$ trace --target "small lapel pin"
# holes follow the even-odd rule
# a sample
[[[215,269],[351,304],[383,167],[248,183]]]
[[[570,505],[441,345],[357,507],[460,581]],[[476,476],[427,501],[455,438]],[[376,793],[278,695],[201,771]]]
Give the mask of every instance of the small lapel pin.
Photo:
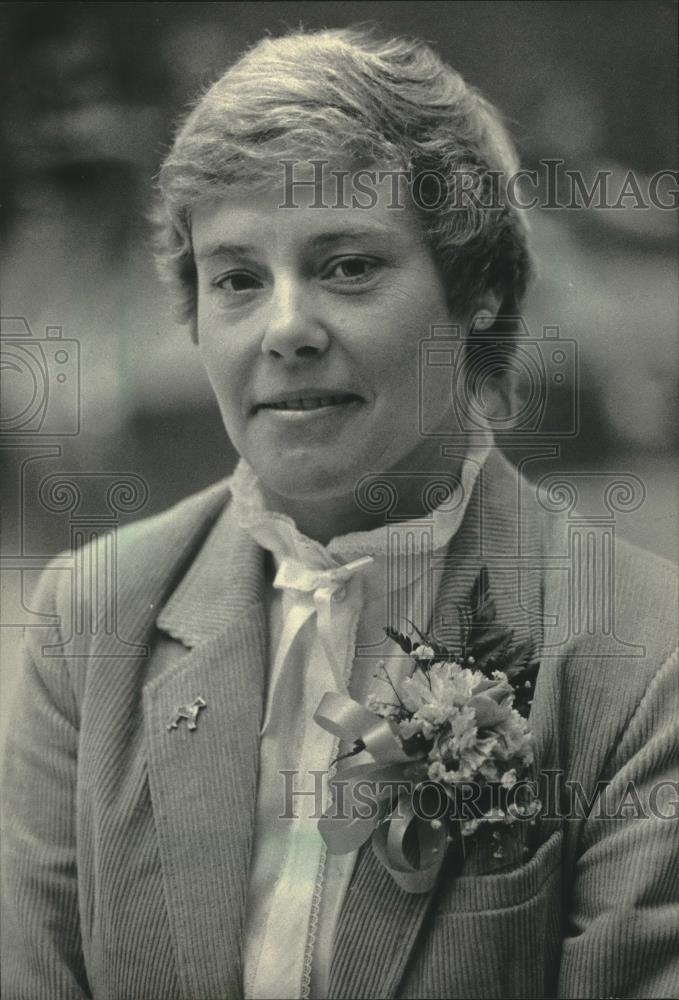
[[[172,719],[167,727],[169,730],[178,728],[179,723],[182,719],[186,719],[188,723],[188,729],[192,731],[197,728],[197,720],[200,710],[206,707],[206,703],[204,699],[199,696],[188,706],[180,706],[176,711]]]

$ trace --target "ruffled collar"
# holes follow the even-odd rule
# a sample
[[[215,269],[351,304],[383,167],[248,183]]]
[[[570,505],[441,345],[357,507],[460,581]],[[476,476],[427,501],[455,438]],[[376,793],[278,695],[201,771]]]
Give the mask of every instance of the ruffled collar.
[[[284,558],[292,558],[311,568],[322,570],[340,566],[361,556],[386,557],[391,533],[395,530],[408,536],[411,552],[417,556],[425,546],[430,552],[446,547],[460,526],[478,475],[493,446],[492,432],[488,430],[483,440],[470,448],[464,460],[453,492],[446,491],[445,499],[433,509],[431,515],[394,522],[365,531],[352,532],[332,538],[326,546],[304,535],[289,516],[269,509],[263,495],[258,477],[249,464],[241,457],[230,481],[234,514],[240,526],[262,547],[272,552],[278,563]]]

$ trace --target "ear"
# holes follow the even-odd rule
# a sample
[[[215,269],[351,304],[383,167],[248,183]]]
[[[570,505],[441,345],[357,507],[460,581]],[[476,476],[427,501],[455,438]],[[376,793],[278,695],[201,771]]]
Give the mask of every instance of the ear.
[[[479,332],[483,332],[491,328],[496,321],[501,302],[499,295],[492,291],[487,291],[476,303],[471,315],[469,330],[470,333]]]

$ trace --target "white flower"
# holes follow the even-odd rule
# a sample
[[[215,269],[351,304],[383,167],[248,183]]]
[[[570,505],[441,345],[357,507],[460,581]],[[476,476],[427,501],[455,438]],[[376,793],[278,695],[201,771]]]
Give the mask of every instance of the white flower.
[[[444,764],[440,761],[436,760],[429,764],[427,771],[427,774],[430,780],[435,781],[447,781],[447,777],[448,773]]]
[[[430,660],[434,658],[435,654],[433,648],[428,645],[420,644],[413,648],[410,655],[417,660]]]
[[[512,807],[513,818],[523,817],[524,818],[531,818],[537,815],[541,808],[541,801],[536,797],[526,802],[517,804]]]
[[[398,720],[403,708],[379,706],[379,714],[395,718],[398,735],[403,741],[418,736],[432,743],[426,762],[428,778],[450,785],[476,780],[499,781],[506,790],[516,784],[518,766],[532,763],[532,743],[526,720],[513,708],[514,691],[503,671],[495,671],[491,677],[454,661],[447,661],[416,669],[398,685],[398,695],[410,717]],[[432,647],[422,643],[413,650],[414,658],[424,662],[434,656]],[[515,765],[509,769],[507,761]]]
[[[508,760],[517,756],[526,765],[531,763],[533,758],[531,735],[528,730],[527,722],[515,709],[511,709],[492,729],[498,734],[498,755],[502,758]]]
[[[399,736],[404,740],[409,739],[416,735],[421,733],[425,735],[424,731],[425,727],[430,730],[430,726],[415,716],[413,718],[400,721],[397,725]]]
[[[466,781],[474,779],[481,775],[489,780],[495,777],[497,768],[492,760],[498,740],[493,732],[480,738],[475,712],[470,704],[458,711],[457,715],[450,721],[450,729],[440,736],[431,752],[431,756],[449,763],[456,762],[456,769],[448,772],[447,780]]]
[[[477,732],[475,713],[471,707],[467,706],[458,710],[450,721],[450,730],[439,737],[432,751],[431,756],[441,759],[457,758],[464,752],[473,748],[476,742]]]
[[[500,776],[499,769],[496,763],[492,760],[486,760],[479,768],[479,776],[490,782],[498,781]]]
[[[371,711],[386,719],[398,718],[399,714],[399,706],[391,703],[381,701],[373,692],[367,696],[366,706]]]
[[[479,674],[452,662],[435,663],[426,671],[417,669],[411,676],[404,679],[399,693],[407,709],[415,714],[419,719],[426,720],[431,726],[438,727],[449,721],[457,714],[457,710],[467,704],[472,693]]]
[[[473,746],[469,747],[460,754],[460,765],[459,769],[461,780],[469,781],[475,778],[483,764],[486,763],[493,753],[496,747],[497,741],[494,735],[483,739],[477,739]]]
[[[483,817],[483,821],[491,823],[496,823],[505,822],[506,818],[506,815],[504,811],[498,808],[493,808],[486,812]]]

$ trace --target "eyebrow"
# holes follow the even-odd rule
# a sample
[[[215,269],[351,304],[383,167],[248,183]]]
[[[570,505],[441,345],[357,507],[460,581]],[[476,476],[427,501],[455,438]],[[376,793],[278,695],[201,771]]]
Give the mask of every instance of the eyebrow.
[[[309,240],[309,247],[314,250],[321,250],[327,247],[343,241],[355,239],[384,239],[390,232],[386,227],[374,226],[375,227],[354,228],[323,233],[316,235]],[[203,260],[221,256],[255,256],[260,248],[250,244],[242,244],[220,241],[205,246],[196,253],[196,260]]]
[[[390,230],[385,227],[375,226],[374,227],[356,228],[341,230],[320,234],[310,240],[310,245],[315,249],[319,249],[345,240],[358,239],[383,238],[389,236]]]
[[[221,241],[217,243],[209,244],[195,254],[196,260],[210,259],[219,256],[224,256],[228,255],[237,256],[246,256],[256,254],[256,247],[252,245],[240,244],[233,244]]]

